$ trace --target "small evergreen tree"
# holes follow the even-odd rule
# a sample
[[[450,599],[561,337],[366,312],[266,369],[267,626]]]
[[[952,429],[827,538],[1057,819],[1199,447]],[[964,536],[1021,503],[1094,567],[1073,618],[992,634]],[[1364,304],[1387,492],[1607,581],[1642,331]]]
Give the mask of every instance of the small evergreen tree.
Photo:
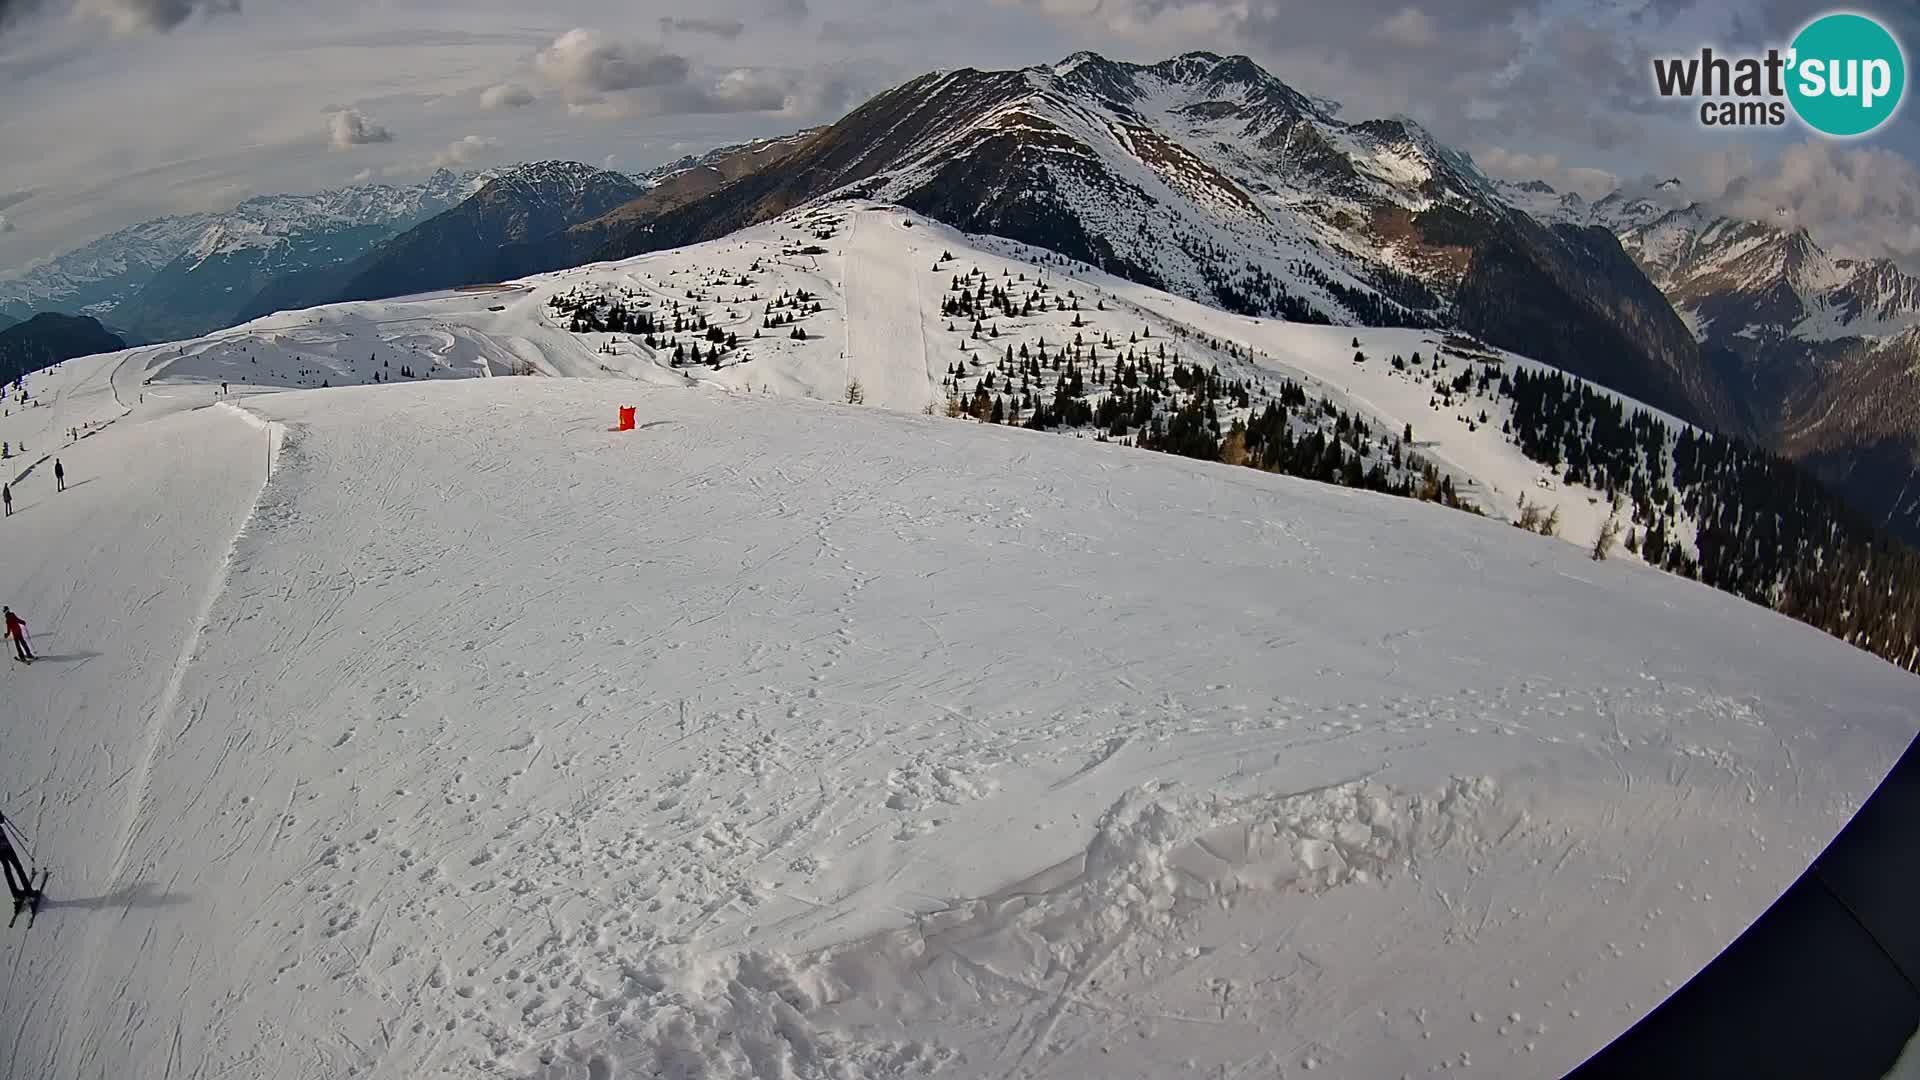
[[[1604,561],[1618,542],[1623,526],[1619,516],[1623,505],[1623,498],[1616,494],[1607,517],[1596,535],[1590,554],[1594,561]]]

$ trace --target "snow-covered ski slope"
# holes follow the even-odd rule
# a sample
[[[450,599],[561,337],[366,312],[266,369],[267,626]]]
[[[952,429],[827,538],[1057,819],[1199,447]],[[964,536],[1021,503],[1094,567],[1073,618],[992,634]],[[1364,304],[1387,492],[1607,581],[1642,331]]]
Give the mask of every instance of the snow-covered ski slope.
[[[512,377],[269,393],[319,365],[321,335],[358,336],[335,372],[408,316],[422,346],[478,340],[568,363],[567,336],[526,319],[511,336],[465,297],[392,305],[392,316],[308,313],[304,353],[258,337],[75,360],[26,380],[34,402],[0,416],[17,513],[1,522],[0,597],[30,620],[42,662],[7,674],[0,800],[56,883],[35,928],[0,944],[0,1073],[8,1076],[393,1077],[1427,1075],[1555,1076],[1652,1007],[1760,913],[1858,806],[1917,730],[1911,676],[1807,627],[1695,584],[1431,505],[1049,434],[717,387],[615,356],[660,383]],[[702,380],[765,378],[834,397],[849,375],[826,303],[807,343],[768,333],[769,356]],[[205,380],[266,369],[223,401]],[[926,367],[943,371],[944,323],[929,325]],[[608,431],[620,404],[639,406],[638,431]],[[55,453],[71,488],[51,490]]]
[[[1009,348],[1112,340],[1092,355],[1109,360],[1127,348],[1217,367],[1230,376],[1270,387],[1291,378],[1396,434],[1412,423],[1418,451],[1451,472],[1469,498],[1491,514],[1513,518],[1521,498],[1562,511],[1561,538],[1586,546],[1609,510],[1597,491],[1563,484],[1556,471],[1530,461],[1500,432],[1512,403],[1503,397],[1438,409],[1429,405],[1439,381],[1431,372],[1394,371],[1392,355],[1434,357],[1448,336],[1440,332],[1317,326],[1233,315],[1005,240],[961,234],[897,207],[850,200],[809,207],[719,241],[487,287],[283,313],[196,340],[129,351],[127,370],[145,369],[158,390],[181,380],[199,388],[224,378],[251,385],[318,387],[397,379],[404,364],[419,378],[508,374],[517,368],[555,375],[620,378],[655,385],[704,385],[841,401],[857,379],[867,405],[915,413],[947,401],[942,380],[954,365],[975,374]],[[1074,293],[1078,311],[1042,306],[1027,317],[989,320],[997,336],[973,338],[971,320],[941,313],[954,281],[976,271],[980,283],[1022,294],[1044,281],[1051,299]],[[654,348],[634,333],[573,333],[561,302],[614,301],[669,321],[676,309],[687,319],[684,333],[660,335]],[[740,339],[717,366],[671,364],[674,345],[712,347],[692,321],[697,314]],[[766,328],[767,316],[796,313],[780,297],[812,296],[792,323]],[[1500,350],[1478,349],[1509,370],[1544,366]],[[1446,379],[1477,363],[1451,357]]]

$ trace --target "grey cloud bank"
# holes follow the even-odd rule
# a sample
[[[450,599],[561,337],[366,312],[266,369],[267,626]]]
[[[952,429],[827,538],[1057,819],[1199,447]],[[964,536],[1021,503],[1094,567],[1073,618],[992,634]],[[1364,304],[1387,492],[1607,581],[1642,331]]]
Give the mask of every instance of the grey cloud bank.
[[[1859,144],[1809,143],[1801,131],[1711,135],[1650,93],[1649,57],[1666,50],[1780,40],[1819,8],[1783,0],[1729,6],[1713,0],[1463,0],[1454,3],[1358,0],[997,0],[972,8],[862,0],[729,0],[642,12],[611,0],[561,0],[538,10],[494,0],[459,5],[458,21],[430,0],[340,0],[321,7],[271,0],[0,0],[0,94],[46,104],[0,116],[0,144],[36,150],[0,161],[0,192],[42,189],[0,244],[0,271],[167,208],[203,204],[211,195],[344,185],[363,172],[391,176],[470,154],[505,160],[563,157],[644,167],[684,149],[828,122],[868,95],[935,67],[1023,67],[1085,48],[1147,62],[1190,48],[1246,53],[1300,90],[1341,100],[1353,118],[1406,112],[1498,175],[1533,175],[1593,197],[1622,177],[1674,173],[1746,214],[1774,202],[1858,253],[1920,253],[1911,213],[1920,126],[1903,121]],[[1903,31],[1920,41],[1920,19],[1901,7],[1867,4]],[[317,138],[312,115],[336,105]]]

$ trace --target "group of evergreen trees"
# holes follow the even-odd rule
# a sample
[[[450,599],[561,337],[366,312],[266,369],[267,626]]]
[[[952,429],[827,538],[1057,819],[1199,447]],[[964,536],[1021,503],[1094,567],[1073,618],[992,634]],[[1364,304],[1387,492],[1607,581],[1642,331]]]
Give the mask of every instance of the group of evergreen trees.
[[[706,290],[712,286],[751,287],[752,279],[743,273],[717,276],[687,290],[689,306],[668,298],[664,311],[631,288],[608,292],[577,287],[550,297],[547,303],[574,334],[627,334],[657,354],[665,354],[671,366],[706,365],[718,370],[727,354],[740,347],[739,331],[724,330],[692,302],[709,299]],[[760,326],[752,335],[759,338],[762,330],[791,327],[787,337],[794,340],[810,340],[798,321],[823,310],[818,297],[805,289],[782,293],[766,303]],[[726,300],[728,320],[739,322],[741,305],[760,302],[760,294],[754,293]],[[602,354],[615,352],[610,341],[599,347]]]
[[[1042,430],[1076,432],[1147,449],[1434,501],[1469,510],[1450,478],[1412,452],[1410,433],[1385,435],[1289,380],[1274,389],[1223,375],[1217,366],[1188,361],[1164,341],[1153,340],[1150,325],[1128,332],[1122,344],[1111,330],[1074,332],[1072,339],[1051,344],[1046,338],[971,351],[969,342],[999,336],[998,320],[1029,316],[1048,307],[1038,285],[1020,295],[976,270],[952,276],[942,308],[971,358],[951,364],[945,378],[948,415]],[[1057,295],[1054,311],[1074,311],[1081,325],[1079,297]],[[1231,343],[1202,340],[1196,344],[1238,357],[1244,354]],[[944,254],[933,269],[941,271],[952,256]],[[1093,301],[1095,311],[1108,309],[1102,297]],[[1012,325],[1016,334],[1031,327]]]
[[[1911,670],[1920,671],[1920,555],[1864,520],[1789,460],[1736,439],[1680,427],[1555,370],[1499,372],[1489,365],[1440,382],[1451,394],[1507,398],[1512,406],[1505,433],[1526,457],[1558,472],[1563,484],[1587,486],[1623,508],[1626,547],[1653,565],[1790,615]]]
[[[1504,412],[1503,433],[1527,458],[1553,469],[1563,484],[1587,487],[1616,506],[1594,548],[1603,554],[1618,541],[1652,564],[1798,618],[1908,669],[1920,671],[1920,555],[1863,521],[1788,460],[1735,440],[1681,428],[1559,372],[1512,369],[1471,341],[1450,336],[1438,351],[1390,359],[1394,371],[1430,384],[1432,408],[1453,411],[1471,429],[1494,422],[1494,412]],[[1435,466],[1412,452],[1412,427],[1387,437],[1288,380],[1275,394],[1170,354],[1163,342],[1144,346],[1135,332],[1123,346],[1105,332],[1099,340],[984,347],[948,373],[949,414],[1037,429],[1076,431],[1145,448],[1423,499],[1474,510]],[[1042,286],[1011,289],[976,270],[954,277],[942,310],[969,342],[999,336],[999,321],[1029,317],[1048,308]],[[1269,294],[1256,267],[1228,287],[1252,287],[1249,305],[1282,302],[1280,290]],[[1552,533],[1558,508],[1538,506],[1533,531]],[[1424,307],[1416,289],[1394,300]]]

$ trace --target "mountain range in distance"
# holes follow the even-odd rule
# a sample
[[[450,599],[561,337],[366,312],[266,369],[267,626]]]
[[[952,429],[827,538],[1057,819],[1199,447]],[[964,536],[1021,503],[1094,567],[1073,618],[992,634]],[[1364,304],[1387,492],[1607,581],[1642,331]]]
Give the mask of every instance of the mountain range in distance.
[[[1056,64],[1012,71],[935,71],[877,96],[828,127],[717,149],[634,177],[571,162],[540,162],[485,174],[437,173],[421,185],[251,199],[233,212],[144,222],[0,283],[0,313],[19,319],[48,307],[97,315],[136,341],[184,338],[280,310],[496,281],[712,239],[813,201],[852,195],[896,203],[961,229],[1025,242],[1230,311],[1339,324],[1457,328],[1615,389],[1704,427],[1743,435],[1802,462],[1878,524],[1920,539],[1920,394],[1911,373],[1920,362],[1920,282],[1889,262],[1831,259],[1806,231],[1722,217],[1674,182],[1588,201],[1540,183],[1497,182],[1407,118],[1342,121],[1331,104],[1292,88],[1244,57],[1190,53],[1147,66],[1081,53]]]

